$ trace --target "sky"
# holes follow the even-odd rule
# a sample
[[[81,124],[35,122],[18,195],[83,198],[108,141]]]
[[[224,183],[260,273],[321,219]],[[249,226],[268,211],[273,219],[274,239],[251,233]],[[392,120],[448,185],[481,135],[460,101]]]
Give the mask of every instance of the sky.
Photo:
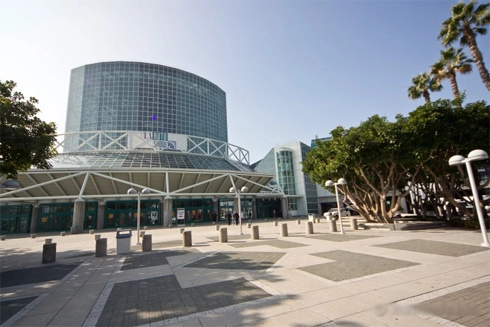
[[[442,46],[437,38],[443,21],[451,16],[450,7],[458,2],[453,0],[325,0],[321,1],[239,0],[178,0],[0,0],[2,11],[2,44],[0,54],[0,81],[15,80],[18,89],[27,97],[34,96],[39,100],[40,116],[43,120],[56,123],[59,134],[64,132],[71,69],[88,64],[106,61],[137,61],[165,65],[193,73],[212,82],[227,93],[228,143],[248,149],[252,163],[263,158],[273,147],[296,141],[309,145],[314,137],[327,137],[336,126],[354,127],[374,115],[384,116],[392,122],[397,114],[407,115],[425,102],[422,98],[412,101],[407,94],[413,77],[425,72],[439,59]],[[458,76],[460,91],[466,91],[466,103],[482,100],[489,102],[490,97],[475,66],[472,73]],[[487,66],[490,71],[490,33],[476,38]],[[453,98],[449,82],[443,82],[443,91],[431,94],[432,100]]]

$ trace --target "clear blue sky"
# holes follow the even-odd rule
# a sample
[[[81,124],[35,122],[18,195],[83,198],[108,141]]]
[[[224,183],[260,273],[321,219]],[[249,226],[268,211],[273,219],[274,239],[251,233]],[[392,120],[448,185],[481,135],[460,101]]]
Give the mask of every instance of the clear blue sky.
[[[0,53],[0,80],[14,80],[25,95],[38,97],[42,119],[56,122],[60,134],[64,130],[70,71],[75,67],[100,61],[142,61],[174,67],[196,74],[216,84],[227,93],[229,142],[249,150],[252,162],[262,159],[272,147],[297,140],[308,144],[316,136],[327,136],[336,126],[352,127],[378,113],[393,121],[396,114],[406,115],[424,103],[423,99],[411,100],[406,96],[413,77],[428,70],[439,58],[442,47],[437,39],[442,22],[450,16],[450,7],[458,2],[453,0],[395,1],[347,0],[299,1],[247,1],[81,0],[77,1],[63,0],[0,0],[2,11],[2,49]],[[467,102],[490,99],[475,66],[473,73],[458,77],[460,90],[467,93]],[[490,71],[490,36],[476,39]],[[443,92],[433,93],[431,99],[452,98],[451,86],[446,81]]]

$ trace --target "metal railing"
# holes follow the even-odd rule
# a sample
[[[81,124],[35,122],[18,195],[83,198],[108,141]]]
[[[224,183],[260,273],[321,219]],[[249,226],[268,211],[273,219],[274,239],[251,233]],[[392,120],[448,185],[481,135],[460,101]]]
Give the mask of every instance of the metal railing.
[[[152,152],[169,151],[208,155],[211,156],[225,158],[245,164],[250,166],[250,159],[248,150],[226,142],[202,137],[178,134],[169,134],[168,139],[160,139],[156,140],[140,135],[152,135],[148,132],[128,131],[109,131],[86,131],[58,134],[56,138],[56,150],[60,153],[75,153],[79,154],[88,153],[115,152],[139,151],[143,150]],[[172,139],[172,137],[177,138],[177,142]],[[178,141],[179,146],[176,145]]]

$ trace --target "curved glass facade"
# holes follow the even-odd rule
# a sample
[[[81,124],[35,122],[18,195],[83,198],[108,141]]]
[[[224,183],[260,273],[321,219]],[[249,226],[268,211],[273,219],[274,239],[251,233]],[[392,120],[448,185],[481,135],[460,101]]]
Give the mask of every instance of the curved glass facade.
[[[116,61],[91,64],[72,69],[71,75],[66,124],[66,132],[95,131],[105,130],[116,131],[146,131],[190,135],[208,138],[227,142],[226,94],[219,87],[205,79],[191,73],[174,68],[149,63]]]

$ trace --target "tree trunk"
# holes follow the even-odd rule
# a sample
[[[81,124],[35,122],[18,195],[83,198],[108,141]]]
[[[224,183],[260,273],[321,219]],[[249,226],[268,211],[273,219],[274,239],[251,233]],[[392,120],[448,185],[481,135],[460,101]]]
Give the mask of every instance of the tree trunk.
[[[488,71],[485,66],[482,55],[477,45],[476,39],[474,33],[469,25],[465,25],[463,31],[465,36],[472,56],[479,71],[481,79],[488,90],[490,91],[490,75]]]

